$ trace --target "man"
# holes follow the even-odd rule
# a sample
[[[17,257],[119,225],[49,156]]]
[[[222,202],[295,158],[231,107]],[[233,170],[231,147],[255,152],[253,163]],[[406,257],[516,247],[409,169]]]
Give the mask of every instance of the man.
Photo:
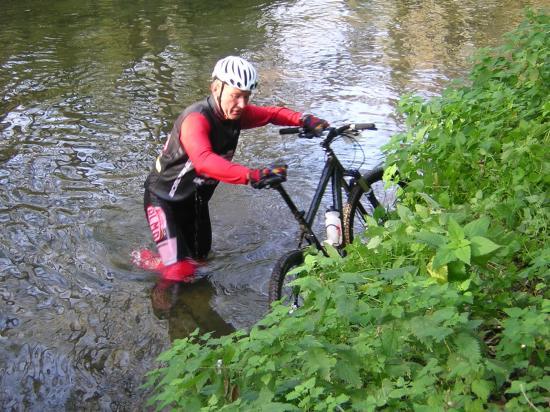
[[[260,189],[286,180],[286,166],[282,165],[253,169],[231,161],[236,147],[241,130],[265,125],[269,123],[284,126],[303,126],[307,131],[318,134],[329,125],[326,121],[281,107],[260,107],[249,104],[251,94],[258,86],[258,77],[255,69],[249,62],[239,57],[229,56],[217,62],[212,74],[211,96],[188,107],[179,115],[170,134],[145,183],[144,207],[147,219],[162,262],[160,268],[161,280],[176,282],[187,282],[192,280],[198,260],[205,259],[211,248],[212,237],[208,203],[219,181],[232,184],[247,184]]]

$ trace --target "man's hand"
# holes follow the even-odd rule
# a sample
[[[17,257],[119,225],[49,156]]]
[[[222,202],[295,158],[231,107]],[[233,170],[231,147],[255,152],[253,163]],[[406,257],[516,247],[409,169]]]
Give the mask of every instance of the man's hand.
[[[302,125],[306,133],[311,133],[318,137],[319,137],[325,128],[329,127],[329,123],[325,120],[316,117],[309,114],[302,117]]]
[[[250,183],[253,188],[259,189],[272,187],[277,185],[285,181],[287,176],[287,165],[273,165],[262,169],[258,169],[251,171],[250,176]]]

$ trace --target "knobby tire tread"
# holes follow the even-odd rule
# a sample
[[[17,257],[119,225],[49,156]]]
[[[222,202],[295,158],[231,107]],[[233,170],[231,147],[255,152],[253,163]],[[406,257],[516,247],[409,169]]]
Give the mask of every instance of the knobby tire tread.
[[[270,303],[281,299],[281,295],[286,275],[290,270],[304,262],[304,254],[303,250],[293,250],[288,252],[279,258],[274,267],[272,273],[269,284],[268,297]]]
[[[343,238],[344,246],[353,242],[353,222],[359,202],[360,203],[361,199],[365,193],[365,190],[357,183],[356,183],[350,194],[348,202],[345,204],[343,212]],[[380,168],[376,168],[366,173],[362,177],[369,187],[374,183],[383,179],[384,169]],[[370,202],[375,209],[378,205],[378,202]]]

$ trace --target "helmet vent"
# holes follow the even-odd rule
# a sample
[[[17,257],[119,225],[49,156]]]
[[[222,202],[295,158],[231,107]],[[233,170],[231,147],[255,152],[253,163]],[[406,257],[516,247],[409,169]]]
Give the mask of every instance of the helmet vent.
[[[217,61],[211,77],[238,88],[244,91],[251,91],[257,88],[258,84],[258,79],[256,71],[252,65],[247,61],[239,57],[233,56],[229,56]]]

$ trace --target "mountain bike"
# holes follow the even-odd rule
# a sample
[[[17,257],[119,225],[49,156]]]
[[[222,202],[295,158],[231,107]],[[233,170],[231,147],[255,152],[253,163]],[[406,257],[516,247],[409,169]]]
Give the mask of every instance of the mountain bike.
[[[345,254],[345,246],[353,242],[354,237],[362,236],[367,227],[367,216],[373,216],[378,219],[383,219],[385,214],[395,207],[397,186],[386,188],[383,179],[384,171],[382,167],[377,167],[363,174],[359,171],[367,159],[356,138],[362,130],[377,130],[374,123],[363,123],[359,124],[345,124],[339,127],[328,127],[320,137],[322,139],[320,144],[325,153],[325,163],[313,197],[307,211],[300,211],[282,184],[274,185],[271,188],[279,192],[300,227],[299,243],[297,249],[289,251],[278,259],[274,267],[270,278],[268,296],[270,302],[283,299],[287,305],[300,306],[299,286],[288,286],[297,276],[290,271],[304,262],[306,248],[311,247],[328,257],[327,242],[322,240],[313,230],[313,224],[329,185],[332,196],[332,203],[326,211],[338,214],[341,220],[339,226],[333,227],[331,222],[327,228],[327,235],[332,238],[330,243],[341,255]],[[362,163],[357,167],[345,169],[331,145],[335,140],[343,138],[351,142],[363,155]],[[303,139],[316,137],[297,127],[279,129],[279,134],[296,134]],[[339,238],[334,238],[334,229]]]

